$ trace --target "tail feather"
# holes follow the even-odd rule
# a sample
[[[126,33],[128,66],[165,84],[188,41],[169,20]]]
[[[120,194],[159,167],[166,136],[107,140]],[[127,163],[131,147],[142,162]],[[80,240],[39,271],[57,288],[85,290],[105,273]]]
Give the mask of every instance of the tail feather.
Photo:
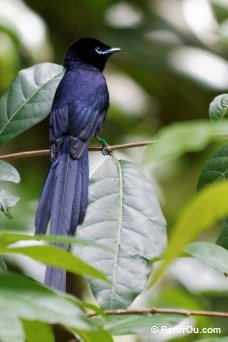
[[[71,219],[71,223],[70,228],[69,235],[74,235],[76,230],[77,225],[81,224],[83,222],[88,204],[88,181],[89,177],[88,170],[88,151],[87,150],[79,160],[79,166],[76,184],[75,185],[75,195],[73,205],[73,209]]]
[[[75,186],[75,194],[73,202],[73,208],[71,218],[70,228],[68,232],[69,235],[74,235],[76,230],[76,228],[79,222],[80,210],[80,202],[82,187],[82,176],[80,171],[79,169],[77,176],[77,178]]]
[[[89,176],[88,157],[88,149],[84,154],[82,160],[81,172],[82,174],[82,186],[81,191],[80,208],[80,212],[78,224],[81,224],[83,221],[85,217],[86,211],[88,204],[88,196],[89,180]]]
[[[35,225],[36,228],[35,233],[36,235],[40,234],[44,234],[46,233],[48,224],[51,214],[52,201],[54,184],[55,170],[55,164],[51,163],[45,183],[43,188],[41,197],[38,206],[36,214]]]
[[[44,233],[46,232],[49,219],[51,216],[51,235],[72,235],[75,233],[77,225],[83,222],[87,206],[88,198],[88,151],[85,151],[80,159],[72,159],[69,153],[70,149],[70,143],[68,139],[64,139],[63,143],[59,151],[56,161],[51,164],[39,205],[37,211],[35,223],[36,225],[36,233]],[[45,284],[59,290],[65,291],[66,285],[66,271],[47,266],[45,277]],[[56,243],[56,245],[64,249],[68,248],[67,244]]]
[[[65,292],[66,290],[66,271],[64,270],[58,269],[51,267],[47,266],[45,274],[45,284],[51,287]]]
[[[67,235],[70,226],[72,211],[73,204],[73,200],[75,196],[75,185],[77,177],[78,171],[78,160],[73,160],[69,154],[63,154],[59,156],[59,161],[55,175],[55,188],[53,196],[52,206],[51,213],[51,235]]]

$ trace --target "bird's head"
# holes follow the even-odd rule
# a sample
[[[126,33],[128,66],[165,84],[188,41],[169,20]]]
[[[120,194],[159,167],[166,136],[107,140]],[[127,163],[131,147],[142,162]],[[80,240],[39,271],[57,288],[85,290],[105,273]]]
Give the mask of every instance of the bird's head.
[[[64,65],[67,69],[71,68],[75,66],[77,62],[83,62],[81,63],[94,66],[102,71],[109,56],[113,55],[112,54],[121,50],[120,48],[113,48],[105,44],[98,40],[91,38],[83,38],[73,42],[68,48],[66,52],[64,61]]]

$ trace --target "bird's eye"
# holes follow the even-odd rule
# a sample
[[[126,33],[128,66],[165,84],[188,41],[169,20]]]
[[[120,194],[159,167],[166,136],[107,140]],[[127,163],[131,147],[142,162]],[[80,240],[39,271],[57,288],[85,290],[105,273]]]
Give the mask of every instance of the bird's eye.
[[[100,47],[96,47],[95,50],[98,54],[102,54],[103,51],[102,51]]]

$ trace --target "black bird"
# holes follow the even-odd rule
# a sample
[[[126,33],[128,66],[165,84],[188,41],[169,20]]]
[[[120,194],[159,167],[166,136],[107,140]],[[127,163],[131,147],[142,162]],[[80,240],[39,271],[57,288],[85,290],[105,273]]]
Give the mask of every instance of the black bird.
[[[50,219],[51,225],[50,231],[51,235],[74,235],[77,226],[83,222],[88,204],[88,146],[90,141],[103,127],[107,110],[109,106],[109,94],[105,78],[102,72],[109,56],[121,49],[113,48],[93,38],[83,38],[72,43],[66,51],[64,62],[65,73],[56,91],[51,110],[50,123],[51,162],[36,214],[35,225],[36,229],[35,234],[45,234]],[[57,289],[65,291],[66,287],[66,271],[47,266],[45,277],[45,284]],[[63,243],[61,248],[68,248]]]

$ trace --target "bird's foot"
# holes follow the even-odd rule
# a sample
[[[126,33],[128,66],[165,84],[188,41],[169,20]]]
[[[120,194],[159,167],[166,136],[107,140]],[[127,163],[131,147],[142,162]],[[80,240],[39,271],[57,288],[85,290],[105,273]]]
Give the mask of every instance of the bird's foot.
[[[110,155],[111,153],[108,149],[109,145],[105,139],[100,137],[101,136],[96,135],[96,139],[101,143],[102,147],[102,154],[106,156],[106,155]]]

